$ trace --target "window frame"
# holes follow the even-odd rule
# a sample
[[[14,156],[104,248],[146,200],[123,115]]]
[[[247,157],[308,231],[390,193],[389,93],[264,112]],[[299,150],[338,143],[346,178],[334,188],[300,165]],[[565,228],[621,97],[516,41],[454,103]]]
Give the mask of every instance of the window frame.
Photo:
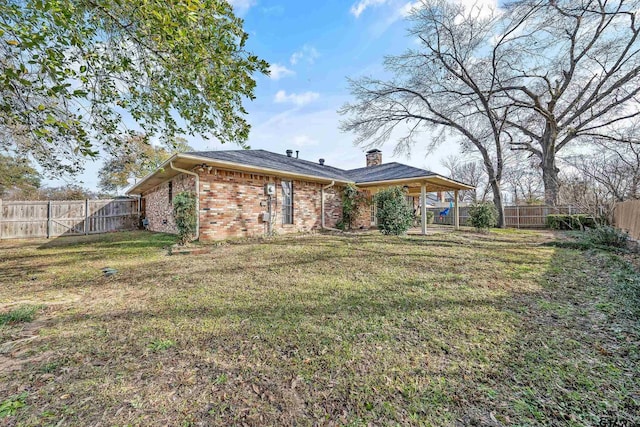
[[[281,205],[282,225],[294,225],[294,189],[293,180],[281,180],[280,186],[281,190],[281,196],[282,198]],[[288,185],[289,197],[285,193],[285,185]]]

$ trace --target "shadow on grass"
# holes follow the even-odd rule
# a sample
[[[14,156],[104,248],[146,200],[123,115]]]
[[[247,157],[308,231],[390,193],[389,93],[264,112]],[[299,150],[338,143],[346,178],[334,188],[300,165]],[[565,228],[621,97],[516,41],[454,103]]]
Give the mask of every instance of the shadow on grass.
[[[119,232],[81,236],[67,236],[48,240],[44,243],[38,246],[39,250],[56,249],[89,246],[101,248],[106,250],[123,245],[136,249],[161,248],[173,244],[176,240],[176,236],[170,234],[149,232],[150,231],[134,231],[132,232]]]

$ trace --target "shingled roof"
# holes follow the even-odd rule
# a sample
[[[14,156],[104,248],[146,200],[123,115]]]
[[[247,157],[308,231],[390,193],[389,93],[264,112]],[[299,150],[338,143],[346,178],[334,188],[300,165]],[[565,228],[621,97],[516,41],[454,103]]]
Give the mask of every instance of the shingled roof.
[[[349,177],[356,183],[362,183],[383,181],[403,179],[437,175],[437,174],[428,170],[418,168],[395,162],[373,166],[365,167],[346,171]]]
[[[430,171],[395,162],[349,170],[342,169],[285,155],[259,149],[255,150],[197,151],[176,154],[158,169],[131,187],[127,192],[129,194],[144,191],[178,174],[181,168],[191,169],[198,162],[205,162],[209,158],[211,164],[224,167],[263,171],[273,174],[280,173],[291,176],[299,176],[322,181],[335,181],[343,183],[368,184],[375,185],[379,182],[405,180],[415,178],[422,178],[436,180],[441,186],[446,187],[453,183],[460,184],[465,187],[473,188],[465,184],[452,180]],[[167,164],[174,165],[166,168]]]
[[[209,151],[188,152],[184,153],[193,156],[208,158],[216,160],[241,164],[263,168],[319,177],[330,179],[337,179],[343,181],[351,181],[351,179],[344,170],[297,158],[275,153],[259,149],[254,150]]]
[[[433,172],[395,162],[380,165],[349,170],[345,170],[301,159],[263,150],[233,150],[231,151],[201,151],[184,153],[189,155],[194,156],[276,170],[331,179],[361,183],[411,178],[438,175]]]

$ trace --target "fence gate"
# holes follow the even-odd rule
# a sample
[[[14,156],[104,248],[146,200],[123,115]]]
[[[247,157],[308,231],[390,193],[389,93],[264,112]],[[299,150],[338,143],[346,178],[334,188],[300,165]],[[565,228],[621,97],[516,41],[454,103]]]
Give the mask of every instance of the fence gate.
[[[101,233],[137,229],[139,222],[139,208],[137,199],[114,199],[112,200],[78,200],[56,201],[0,201],[0,239],[23,238],[48,238],[53,237]]]

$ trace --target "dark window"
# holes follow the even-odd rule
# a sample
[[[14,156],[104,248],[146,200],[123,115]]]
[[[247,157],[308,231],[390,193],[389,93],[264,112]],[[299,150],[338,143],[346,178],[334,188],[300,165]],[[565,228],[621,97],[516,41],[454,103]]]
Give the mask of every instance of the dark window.
[[[292,181],[281,181],[282,193],[282,212],[283,224],[293,224],[293,186]]]
[[[173,188],[172,181],[169,181],[168,186],[168,196],[169,204],[172,204],[173,194]]]

